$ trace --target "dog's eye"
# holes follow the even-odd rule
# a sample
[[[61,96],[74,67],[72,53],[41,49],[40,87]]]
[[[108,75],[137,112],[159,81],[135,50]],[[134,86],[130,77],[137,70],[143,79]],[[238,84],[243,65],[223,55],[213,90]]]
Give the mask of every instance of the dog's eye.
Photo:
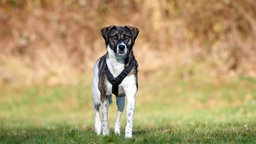
[[[113,35],[111,38],[114,40],[117,40],[118,39],[117,35]]]
[[[130,39],[130,36],[128,35],[124,35],[124,39],[126,40]]]

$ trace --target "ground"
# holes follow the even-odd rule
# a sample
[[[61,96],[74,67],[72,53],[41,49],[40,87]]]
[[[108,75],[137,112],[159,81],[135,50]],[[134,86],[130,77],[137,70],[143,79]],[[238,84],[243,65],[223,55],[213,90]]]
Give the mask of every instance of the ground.
[[[113,130],[116,113],[115,99],[113,96],[113,103],[110,107],[109,117],[111,133],[110,136],[97,136],[93,129],[93,114],[91,93],[90,76],[87,78],[82,80],[75,85],[55,86],[45,86],[41,85],[17,88],[8,86],[1,88],[0,95],[0,143],[100,143],[192,143],[256,143],[256,94],[255,79],[248,77],[241,77],[228,81],[212,82],[208,82],[189,80],[179,80],[175,81],[163,80],[156,85],[156,79],[142,80],[140,84],[140,89],[137,96],[133,139],[124,139],[125,117],[125,112],[122,117],[121,130],[121,136],[115,136]]]

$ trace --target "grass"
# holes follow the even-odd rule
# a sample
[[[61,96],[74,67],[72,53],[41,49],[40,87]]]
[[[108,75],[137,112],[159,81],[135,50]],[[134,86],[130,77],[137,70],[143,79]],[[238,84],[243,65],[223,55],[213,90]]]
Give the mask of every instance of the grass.
[[[116,107],[114,103],[110,108],[109,117],[111,132],[110,136],[97,136],[93,130],[93,115],[91,94],[90,87],[90,79],[85,79],[76,85],[51,87],[43,86],[23,87],[15,88],[7,87],[1,88],[0,95],[0,143],[103,143],[256,143],[256,84],[254,78],[243,77],[228,81],[208,82],[197,81],[196,79],[171,81],[163,79],[156,86],[156,77],[147,81],[143,80],[140,83],[140,89],[137,96],[137,100],[134,127],[134,137],[131,139],[124,139],[125,115],[123,115],[121,124],[122,130],[121,135],[117,136],[113,134],[113,129],[116,112]]]
[[[75,128],[71,126],[59,126],[53,129],[33,127],[26,128],[6,129],[2,129],[0,136],[2,143],[22,143],[20,142],[29,143],[134,143],[132,142],[139,143],[228,143],[256,143],[255,137],[256,129],[250,125],[245,126],[240,123],[227,123],[217,124],[213,123],[205,124],[198,123],[196,124],[191,124],[177,125],[161,127],[149,128],[135,127],[134,136],[132,139],[124,139],[124,135],[116,136],[112,132],[110,136],[98,136],[91,130],[84,130],[79,128]]]

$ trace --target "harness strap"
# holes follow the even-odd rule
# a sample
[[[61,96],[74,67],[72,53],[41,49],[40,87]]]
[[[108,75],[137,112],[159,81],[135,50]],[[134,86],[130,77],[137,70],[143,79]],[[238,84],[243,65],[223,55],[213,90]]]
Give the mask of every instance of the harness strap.
[[[131,72],[132,68],[136,65],[136,61],[134,57],[133,57],[128,66],[126,66],[122,72],[116,77],[114,77],[110,71],[106,63],[106,61],[106,57],[104,60],[105,62],[104,62],[106,65],[105,64],[106,75],[108,80],[112,85],[112,93],[116,95],[117,96],[118,96],[118,92],[119,86],[125,77]]]

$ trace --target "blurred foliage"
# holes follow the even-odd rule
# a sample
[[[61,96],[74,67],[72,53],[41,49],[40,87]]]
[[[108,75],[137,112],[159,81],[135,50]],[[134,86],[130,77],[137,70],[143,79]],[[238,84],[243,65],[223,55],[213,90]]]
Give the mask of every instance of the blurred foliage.
[[[101,27],[113,24],[116,25],[131,25],[138,26],[141,31],[134,49],[140,64],[141,71],[145,77],[161,67],[166,71],[172,71],[178,67],[190,67],[199,63],[204,63],[209,66],[204,69],[206,72],[210,66],[216,76],[243,75],[256,76],[256,69],[254,65],[256,61],[255,55],[256,51],[255,45],[256,31],[256,6],[253,0],[224,0],[218,1],[210,0],[206,1],[202,0],[197,1],[177,0],[161,0],[157,1],[151,0],[146,1],[140,0],[96,0],[92,1],[86,0],[0,0],[0,80],[8,83],[14,79],[28,83],[46,82],[49,83],[69,83],[73,77],[79,75],[85,71],[91,71],[92,66],[98,57],[105,52],[103,40],[99,31]],[[187,75],[194,73],[192,69]]]

